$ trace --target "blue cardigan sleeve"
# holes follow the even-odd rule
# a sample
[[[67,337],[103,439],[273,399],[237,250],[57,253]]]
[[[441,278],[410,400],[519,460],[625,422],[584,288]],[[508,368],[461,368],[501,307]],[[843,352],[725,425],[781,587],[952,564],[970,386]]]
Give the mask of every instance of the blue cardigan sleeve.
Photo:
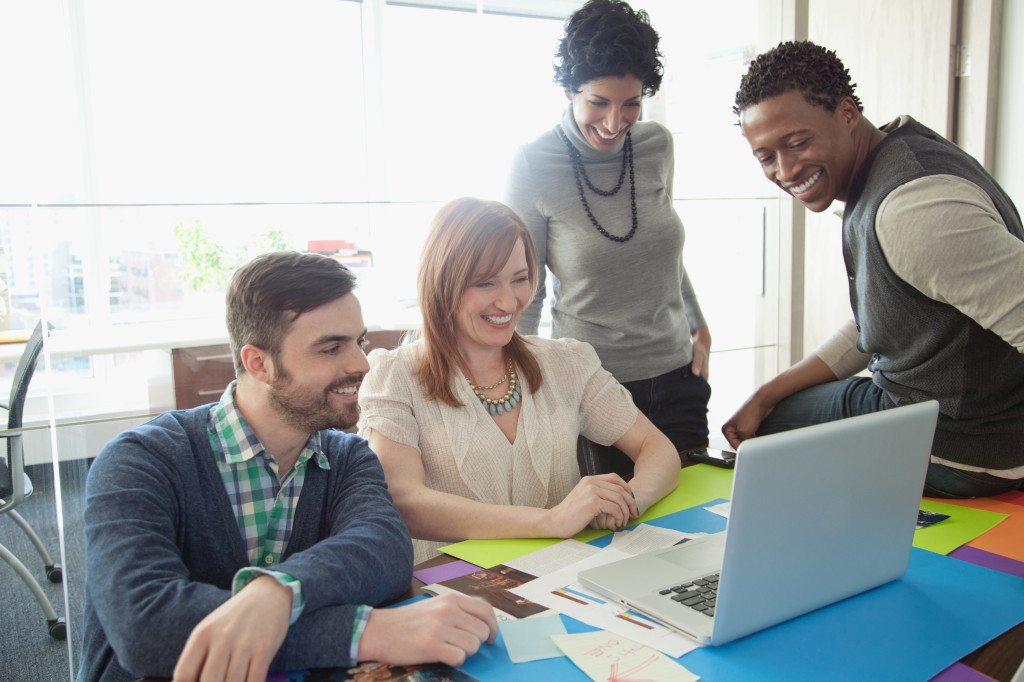
[[[390,497],[379,461],[363,439],[353,435],[335,434],[327,448],[338,453],[332,457],[330,472],[309,468],[288,552],[298,544],[307,546],[288,556],[274,569],[288,573],[301,581],[306,604],[301,617],[292,625],[272,668],[278,671],[353,664],[348,655],[358,604],[374,605],[402,594],[410,585],[413,557],[408,531]],[[322,490],[326,499],[318,499]],[[319,485],[324,478],[327,486]]]

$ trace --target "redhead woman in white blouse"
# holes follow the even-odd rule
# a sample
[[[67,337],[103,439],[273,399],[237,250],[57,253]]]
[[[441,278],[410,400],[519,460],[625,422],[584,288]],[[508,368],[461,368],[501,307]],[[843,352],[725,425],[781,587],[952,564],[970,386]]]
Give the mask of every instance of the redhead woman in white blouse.
[[[417,284],[424,325],[419,340],[391,351],[375,350],[370,355],[371,370],[362,384],[360,431],[380,458],[392,496],[413,537],[417,562],[432,557],[443,543],[479,538],[570,537],[587,526],[612,529],[623,528],[676,486],[680,461],[670,441],[634,405],[630,395],[601,365],[591,345],[576,340],[523,337],[515,331],[517,320],[534,295],[539,274],[530,231],[516,214],[501,203],[463,197],[442,207],[433,220],[422,254]],[[616,446],[634,460],[634,476],[627,482],[614,473],[581,478],[576,457],[578,435],[600,444]]]

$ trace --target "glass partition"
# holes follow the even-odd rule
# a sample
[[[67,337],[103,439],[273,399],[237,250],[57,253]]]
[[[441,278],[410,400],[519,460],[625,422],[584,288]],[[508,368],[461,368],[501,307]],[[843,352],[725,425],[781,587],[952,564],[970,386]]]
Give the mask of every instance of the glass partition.
[[[186,0],[42,0],[0,4],[0,89],[20,106],[0,107],[0,342],[0,395],[7,396],[26,333],[42,318],[55,326],[30,387],[22,436],[35,494],[19,506],[64,570],[61,584],[47,581],[33,550],[10,519],[0,515],[0,539],[29,567],[70,629],[68,641],[52,640],[30,591],[1,563],[0,588],[17,613],[0,635],[0,671],[12,671],[28,646],[36,656],[38,678],[71,680],[77,667],[84,576],[82,524],[83,487],[90,462],[114,435],[182,402],[183,379],[175,373],[175,352],[199,348],[213,358],[224,345],[223,288],[232,269],[262,250],[284,248],[328,251],[356,268],[367,323],[373,329],[415,328],[415,275],[425,228],[438,205],[461,194],[500,199],[507,165],[516,148],[556,124],[567,101],[551,79],[551,60],[566,14],[582,3],[346,0]],[[781,241],[780,202],[750,159],[731,112],[731,95],[761,35],[779,36],[779,17],[754,0],[717,5],[686,0],[637,0],[662,35],[667,70],[663,90],[645,106],[644,117],[665,123],[676,137],[675,200],[687,230],[685,260],[713,333],[711,425],[713,434],[754,386],[777,370]]]

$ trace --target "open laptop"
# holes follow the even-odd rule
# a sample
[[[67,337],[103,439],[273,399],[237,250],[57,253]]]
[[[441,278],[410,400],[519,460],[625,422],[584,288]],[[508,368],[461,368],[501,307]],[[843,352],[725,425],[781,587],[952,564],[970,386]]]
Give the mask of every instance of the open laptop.
[[[650,552],[579,572],[578,583],[705,644],[723,644],[899,578],[907,568],[938,411],[938,402],[931,401],[743,441],[738,451],[726,532],[700,537],[670,548]]]

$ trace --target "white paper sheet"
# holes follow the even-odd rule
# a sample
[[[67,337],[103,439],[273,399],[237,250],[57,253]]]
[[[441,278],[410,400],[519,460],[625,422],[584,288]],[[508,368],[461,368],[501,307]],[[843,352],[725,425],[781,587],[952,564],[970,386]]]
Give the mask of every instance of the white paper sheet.
[[[601,548],[572,539],[568,539],[506,562],[505,565],[535,576],[543,576],[549,574],[599,552]]]
[[[671,657],[676,658],[698,647],[697,641],[678,633],[584,588],[577,581],[578,571],[629,557],[627,553],[608,547],[587,558],[512,589],[513,593],[598,628],[610,631],[661,651]]]
[[[700,678],[678,663],[651,648],[609,632],[599,631],[583,633],[550,635],[552,640],[584,673],[597,682],[617,681],[670,682],[694,682]]]
[[[613,548],[632,555],[669,547],[679,544],[682,540],[695,538],[705,533],[686,533],[672,529],[663,528],[646,524],[640,524],[636,529],[629,531],[622,531],[614,533],[609,546]],[[542,575],[537,572],[532,575]]]

